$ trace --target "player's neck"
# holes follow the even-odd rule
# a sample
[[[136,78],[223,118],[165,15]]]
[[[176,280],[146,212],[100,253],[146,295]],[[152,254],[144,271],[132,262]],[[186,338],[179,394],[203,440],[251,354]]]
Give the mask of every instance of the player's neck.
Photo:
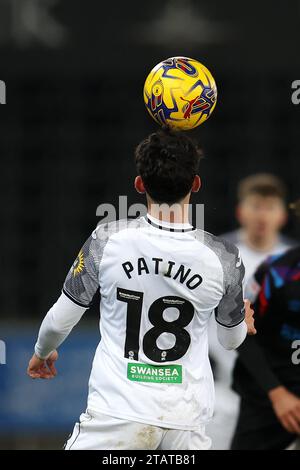
[[[248,247],[257,251],[268,252],[273,250],[278,242],[278,234],[276,233],[266,236],[261,236],[257,235],[254,233],[250,233],[243,230],[242,231],[242,238],[244,242]]]
[[[152,201],[148,199],[148,214],[158,220],[169,223],[173,224],[189,224],[189,197],[187,197],[178,203],[170,205],[164,204],[159,204]]]

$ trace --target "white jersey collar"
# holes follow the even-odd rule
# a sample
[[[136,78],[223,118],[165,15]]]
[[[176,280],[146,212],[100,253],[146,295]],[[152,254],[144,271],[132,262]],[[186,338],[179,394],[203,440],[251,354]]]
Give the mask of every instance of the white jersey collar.
[[[187,223],[172,223],[158,219],[147,213],[147,214],[145,218],[146,222],[156,228],[173,232],[188,232],[194,230],[194,228],[191,224]]]

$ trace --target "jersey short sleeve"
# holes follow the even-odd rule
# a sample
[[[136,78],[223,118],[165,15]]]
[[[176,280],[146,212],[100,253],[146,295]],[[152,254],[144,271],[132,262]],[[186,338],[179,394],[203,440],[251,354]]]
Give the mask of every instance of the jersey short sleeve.
[[[217,322],[223,326],[228,327],[232,327],[236,326],[244,320],[245,316],[245,312],[243,294],[243,282],[245,273],[245,269],[238,249],[235,245],[220,237],[218,237],[208,232],[204,232],[198,231],[197,238],[201,241],[215,253],[218,258],[222,268],[223,274],[223,295],[218,305],[215,309],[215,317]]]
[[[113,234],[130,227],[139,227],[140,223],[140,219],[134,220],[122,219],[114,222],[104,223],[99,223],[81,249],[66,278],[63,287],[63,292],[72,300],[79,305],[87,308],[91,306],[95,295],[100,287],[99,280],[99,273],[100,265],[105,247],[109,239]]]
[[[105,239],[103,239],[101,244],[101,237],[99,237],[99,232],[98,227],[87,240],[82,247],[65,280],[63,287],[63,292],[76,303],[81,306],[88,308],[92,303],[95,295],[99,287],[99,267],[105,244]]]
[[[224,278],[224,294],[218,306],[215,311],[216,321],[222,325],[228,327],[234,327],[243,321],[245,317],[245,312],[243,294],[243,282],[245,270],[238,248],[230,243],[224,241],[224,248],[221,254],[220,260],[223,268]]]

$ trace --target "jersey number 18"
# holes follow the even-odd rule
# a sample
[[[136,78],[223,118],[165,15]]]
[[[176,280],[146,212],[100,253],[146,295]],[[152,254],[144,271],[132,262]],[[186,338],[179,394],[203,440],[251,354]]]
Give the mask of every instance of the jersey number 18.
[[[153,327],[147,331],[143,339],[143,350],[146,356],[151,360],[155,362],[175,361],[184,356],[190,346],[191,338],[186,328],[192,320],[194,315],[194,308],[191,302],[177,296],[165,296],[157,299],[149,306],[148,316]],[[143,301],[143,292],[134,291],[118,288],[117,291],[117,300],[127,303],[126,337],[125,344],[124,356],[133,360],[138,360],[139,348],[140,325],[141,321]],[[157,340],[161,334],[166,332],[173,334],[176,339],[174,346],[170,349],[162,350],[157,345]],[[163,317],[164,310],[171,307],[178,309],[179,315],[177,319],[173,321],[166,321]]]

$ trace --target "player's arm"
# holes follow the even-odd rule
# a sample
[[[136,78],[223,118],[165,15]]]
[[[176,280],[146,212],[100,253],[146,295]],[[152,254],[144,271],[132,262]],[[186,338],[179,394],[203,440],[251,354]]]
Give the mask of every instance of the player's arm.
[[[99,289],[97,256],[99,255],[98,239],[93,234],[86,242],[80,252],[66,278],[61,296],[48,312],[43,321],[40,328],[38,338],[35,347],[35,351],[29,363],[27,371],[28,375],[33,378],[53,378],[56,374],[54,363],[59,358],[56,350],[69,334],[73,328],[79,321],[84,313],[91,305],[96,292]]]
[[[244,316],[244,320],[239,323],[238,325],[234,326],[227,327],[217,322],[217,333],[218,339],[220,343],[224,348],[228,350],[237,349],[244,341],[247,335],[256,335],[256,329],[254,325],[254,311],[251,307],[250,301],[245,299],[244,304],[245,313]]]
[[[256,383],[265,393],[268,397],[272,405],[275,414],[282,425],[288,432],[293,433],[300,434],[300,401],[299,397],[290,392],[286,387],[281,384],[279,379],[273,371],[262,348],[258,343],[255,337],[248,337],[238,350],[239,358]]]
[[[268,397],[271,403],[275,413],[282,425],[288,432],[300,434],[300,399],[283,386],[277,376],[272,369],[262,348],[255,337],[248,337],[238,350],[240,360],[251,375],[257,384],[265,393]],[[266,261],[258,269],[247,285],[246,290],[251,299],[254,304],[254,308],[258,315],[256,321],[259,329],[260,316],[259,313],[263,311],[264,315],[272,314],[271,301],[273,290],[272,284],[270,288],[269,298],[267,300],[263,292],[266,278],[269,274],[269,265]]]
[[[271,369],[263,351],[256,339],[257,338],[247,338],[247,339],[238,350],[240,360],[251,374],[261,388],[267,393],[272,389],[280,385],[279,381]],[[255,310],[257,313],[256,323],[259,327],[261,313],[267,314],[270,304],[270,298],[268,301],[264,295],[260,295],[264,289],[265,280],[268,275],[269,269],[268,260],[261,265],[250,279],[245,287],[245,290],[250,298]],[[261,367],[256,367],[258,363]]]
[[[224,272],[224,294],[218,306],[215,310],[215,316],[217,324],[217,334],[219,342],[224,348],[229,350],[238,348],[243,342],[248,334],[252,335],[256,333],[253,316],[254,312],[251,307],[250,302],[243,299],[243,280],[245,270],[238,249],[234,246],[226,242],[225,244],[226,252],[223,266]]]

